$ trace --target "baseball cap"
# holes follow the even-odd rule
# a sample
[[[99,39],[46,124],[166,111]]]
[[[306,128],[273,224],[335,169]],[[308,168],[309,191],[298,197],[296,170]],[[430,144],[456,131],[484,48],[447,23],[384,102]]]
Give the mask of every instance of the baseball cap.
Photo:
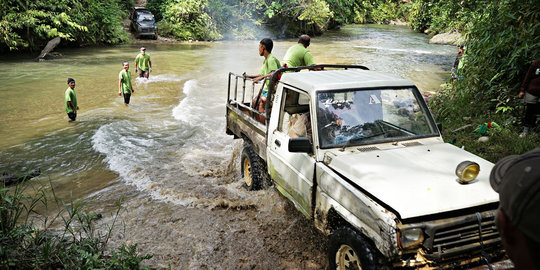
[[[536,148],[521,155],[513,155],[505,157],[498,161],[493,168],[490,175],[490,183],[492,188],[499,193],[500,206],[509,218],[512,224],[529,237],[536,242],[540,244],[540,148]]]

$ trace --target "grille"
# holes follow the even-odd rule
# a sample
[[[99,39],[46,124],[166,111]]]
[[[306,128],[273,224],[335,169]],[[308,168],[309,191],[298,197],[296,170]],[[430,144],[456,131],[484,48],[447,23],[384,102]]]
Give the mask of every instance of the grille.
[[[401,144],[407,147],[412,146],[414,146],[423,145],[419,142],[410,142],[406,143],[403,143]]]
[[[378,150],[380,149],[374,146],[371,147],[369,147],[357,148],[358,151],[362,152],[366,152]]]
[[[153,32],[153,29],[151,28],[141,28],[141,32],[145,33],[149,33]]]
[[[482,247],[486,251],[500,246],[500,238],[494,220],[494,212],[483,212],[485,213],[466,216],[452,222],[450,224],[443,222],[432,225],[428,225],[425,231],[428,237],[424,243],[424,246],[427,250],[426,258],[433,260],[438,260],[459,255],[467,254],[473,256],[482,251]],[[482,242],[483,246],[480,244]]]

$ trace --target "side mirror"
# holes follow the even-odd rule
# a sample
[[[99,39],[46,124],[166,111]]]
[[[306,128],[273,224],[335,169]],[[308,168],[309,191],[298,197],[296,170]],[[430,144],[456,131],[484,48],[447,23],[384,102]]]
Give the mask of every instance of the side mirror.
[[[308,153],[313,153],[313,146],[307,137],[302,137],[298,138],[290,138],[289,141],[288,146],[288,150],[289,152]]]
[[[440,133],[442,133],[443,128],[442,123],[436,123],[436,125]]]

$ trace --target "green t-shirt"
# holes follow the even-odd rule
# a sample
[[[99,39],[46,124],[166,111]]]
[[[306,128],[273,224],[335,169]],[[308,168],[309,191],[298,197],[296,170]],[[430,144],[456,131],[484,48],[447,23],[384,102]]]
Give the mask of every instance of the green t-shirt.
[[[73,111],[73,109],[69,106],[68,105],[68,101],[70,101],[73,105],[76,110],[77,106],[77,99],[75,91],[69,87],[68,87],[66,91],[65,92],[65,107],[66,113],[72,113]]]
[[[279,61],[276,57],[271,54],[269,54],[265,59],[261,68],[260,74],[261,76],[266,75],[280,68],[281,66]],[[265,84],[266,86],[264,90],[266,93],[268,90],[268,79]]]
[[[283,59],[283,62],[287,64],[288,67],[292,67],[305,66],[313,65],[315,64],[313,58],[311,54],[302,44],[298,43],[298,44],[291,46],[287,51]]]
[[[144,71],[149,70],[149,67],[150,57],[148,54],[142,55],[143,54],[138,54],[135,59],[135,63],[137,64],[137,68],[138,68]]]
[[[119,79],[122,79],[121,88],[122,92],[126,94],[131,94],[132,90],[131,77],[131,72],[127,71],[127,72],[123,69],[122,69],[119,74]]]
[[[281,66],[279,61],[276,57],[271,54],[269,54],[265,59],[261,68],[260,74],[261,76],[266,75],[271,72],[276,70],[280,68],[280,66]]]

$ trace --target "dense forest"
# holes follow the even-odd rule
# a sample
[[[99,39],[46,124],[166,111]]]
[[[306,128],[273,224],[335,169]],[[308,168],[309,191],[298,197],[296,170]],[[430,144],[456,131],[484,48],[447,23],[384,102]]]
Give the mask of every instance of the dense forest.
[[[456,7],[454,1],[424,1],[416,1],[410,14],[410,23],[414,30],[430,29],[434,31],[457,30],[466,35],[466,47],[463,68],[458,71],[459,79],[450,81],[431,102],[430,106],[439,121],[447,126],[443,133],[445,139],[457,140],[457,145],[462,146],[492,161],[496,161],[506,155],[521,153],[539,146],[540,138],[536,132],[525,138],[519,138],[518,135],[522,128],[523,101],[517,98],[519,89],[531,62],[540,59],[540,6],[536,0],[509,0],[487,1],[475,0],[461,1],[461,6]],[[478,137],[486,134],[477,130],[459,129],[467,124],[472,125],[473,129],[487,122],[497,122],[501,129],[488,132],[490,143],[484,144],[477,141]]]
[[[438,119],[451,129],[462,124],[464,119],[473,119],[474,124],[497,120],[505,128],[499,144],[518,152],[539,144],[539,137],[532,136],[529,140],[516,142],[512,135],[521,125],[522,104],[515,97],[529,64],[540,57],[540,7],[537,0],[466,0],[458,1],[424,0],[197,0],[148,0],[146,5],[155,15],[160,35],[182,40],[258,39],[264,36],[279,38],[296,36],[302,33],[317,35],[341,25],[355,23],[405,23],[415,31],[433,34],[452,31],[456,31],[465,36],[466,63],[459,73],[459,80],[451,80],[430,103]],[[81,46],[102,44],[106,45],[129,42],[129,36],[123,29],[123,21],[134,4],[134,0],[50,0],[46,1],[2,0],[0,4],[0,52],[37,51],[44,47],[47,41],[57,36],[63,39],[63,46],[70,45]],[[449,134],[447,128],[445,135],[464,142],[470,148],[478,148],[471,144],[475,140],[468,134]],[[489,154],[502,155],[508,152],[497,149],[477,149],[493,160],[497,157]]]
[[[420,32],[428,29],[435,33],[448,30],[464,30],[470,17],[482,11],[476,10],[489,1],[471,0],[458,2],[450,1],[422,0],[418,1],[402,0],[281,0],[276,1],[260,0],[148,0],[146,6],[153,12],[158,23],[160,34],[182,40],[253,39],[257,39],[264,35],[279,38],[295,36],[301,33],[316,35],[344,24],[359,23],[371,23],[408,22],[412,29]],[[1,36],[0,51],[34,51],[42,48],[47,41],[57,36],[76,45],[117,44],[126,42],[129,38],[122,27],[123,21],[134,4],[134,0],[76,0],[72,1],[60,0],[36,1],[12,0],[2,0],[0,4],[0,30]]]
[[[339,0],[283,0],[279,1],[251,0],[240,1],[236,0],[149,0],[147,6],[156,16],[161,34],[175,37],[182,40],[235,39],[251,39],[266,35],[278,38],[296,36],[301,33],[316,35],[343,24],[358,23],[387,23],[393,20],[406,20],[407,14],[410,4],[406,2],[391,0],[359,0],[355,1]]]
[[[128,15],[126,11],[134,5],[133,0],[75,0],[71,1],[63,0],[34,1],[22,0],[1,0],[0,5],[0,52],[13,51],[35,51],[43,48],[47,41],[55,37],[60,37],[65,41],[79,45],[110,44],[118,44],[128,40],[128,35],[123,29],[122,18]]]

